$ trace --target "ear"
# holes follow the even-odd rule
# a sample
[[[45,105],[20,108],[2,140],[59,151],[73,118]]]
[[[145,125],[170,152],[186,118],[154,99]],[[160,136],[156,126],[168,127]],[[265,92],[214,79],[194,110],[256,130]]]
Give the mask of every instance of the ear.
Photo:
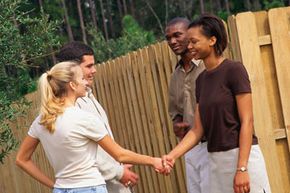
[[[74,82],[70,81],[69,83],[69,87],[74,91],[76,90],[76,86]]]
[[[213,37],[210,37],[209,42],[210,42],[210,46],[214,46],[216,44],[217,38],[215,36],[211,36]]]

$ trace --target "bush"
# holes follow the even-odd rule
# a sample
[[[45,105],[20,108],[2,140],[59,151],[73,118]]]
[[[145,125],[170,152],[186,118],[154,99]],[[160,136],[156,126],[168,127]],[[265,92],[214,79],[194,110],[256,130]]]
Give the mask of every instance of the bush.
[[[114,40],[112,39],[106,41],[104,37],[101,32],[96,32],[94,28],[89,28],[89,33],[93,39],[91,42],[91,47],[94,49],[96,62],[99,63],[123,55],[127,53],[144,47],[155,42],[156,40],[152,31],[146,31],[141,28],[133,17],[127,14],[122,21],[123,29],[121,37]]]
[[[23,95],[35,89],[35,83],[30,75],[30,71],[34,68],[39,68],[47,61],[47,57],[42,57],[53,50],[53,48],[59,46],[59,39],[55,32],[59,23],[50,21],[47,15],[42,12],[39,17],[32,17],[27,13],[32,13],[32,11],[25,12],[20,9],[28,5],[27,0],[0,0],[0,30],[1,34],[0,43],[0,108],[0,162],[3,163],[4,159],[11,150],[15,149],[18,143],[12,132],[9,123],[14,120],[17,116],[22,115],[27,107],[28,103],[23,99]]]

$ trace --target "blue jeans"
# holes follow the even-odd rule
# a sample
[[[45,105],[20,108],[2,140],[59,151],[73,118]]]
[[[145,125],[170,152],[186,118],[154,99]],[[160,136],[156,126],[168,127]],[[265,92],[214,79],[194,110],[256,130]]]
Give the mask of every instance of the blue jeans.
[[[53,193],[108,193],[106,187],[106,185],[99,185],[97,186],[86,187],[76,188],[55,188],[53,189]]]

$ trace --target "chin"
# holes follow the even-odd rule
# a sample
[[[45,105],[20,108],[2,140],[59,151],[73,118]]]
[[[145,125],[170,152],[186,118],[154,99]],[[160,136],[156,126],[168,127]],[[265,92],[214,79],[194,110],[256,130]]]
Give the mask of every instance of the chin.
[[[89,80],[88,83],[88,85],[87,86],[91,88],[92,88],[93,82],[93,80]]]
[[[201,60],[201,57],[198,55],[193,55],[193,58],[196,60]]]
[[[180,55],[184,53],[184,51],[182,50],[178,50],[176,51],[173,52],[177,55]]]

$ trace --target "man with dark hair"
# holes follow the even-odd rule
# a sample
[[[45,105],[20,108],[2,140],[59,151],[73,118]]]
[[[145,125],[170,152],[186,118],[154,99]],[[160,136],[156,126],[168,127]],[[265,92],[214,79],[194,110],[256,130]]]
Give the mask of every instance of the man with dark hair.
[[[195,94],[195,82],[199,74],[205,69],[203,61],[193,59],[193,54],[187,49],[189,41],[187,34],[187,29],[190,23],[189,19],[178,17],[171,20],[166,27],[165,32],[167,42],[172,51],[181,58],[178,62],[170,80],[169,91],[169,114],[173,122],[174,133],[180,140],[184,137],[188,130],[194,126],[194,111],[196,103]],[[208,173],[209,175],[207,144],[203,139],[198,145],[185,154],[186,177],[187,181],[187,189],[188,193],[209,193],[209,184]]]
[[[129,193],[132,191],[127,187],[131,187],[136,184],[138,180],[138,176],[133,172],[129,169],[133,166],[131,165],[121,165],[116,161],[100,147],[98,147],[97,160],[98,169],[99,169],[106,182],[108,193]],[[81,42],[70,42],[62,47],[58,54],[56,56],[59,62],[72,60],[80,62],[80,66],[83,72],[85,78],[88,82],[88,84],[91,88],[93,84],[94,75],[96,71],[95,66],[94,54],[93,49]],[[106,113],[102,107],[95,98],[92,93],[90,88],[86,97],[82,97],[77,100],[75,104],[85,111],[91,112],[103,121],[105,127],[109,135],[113,138],[113,136]]]

